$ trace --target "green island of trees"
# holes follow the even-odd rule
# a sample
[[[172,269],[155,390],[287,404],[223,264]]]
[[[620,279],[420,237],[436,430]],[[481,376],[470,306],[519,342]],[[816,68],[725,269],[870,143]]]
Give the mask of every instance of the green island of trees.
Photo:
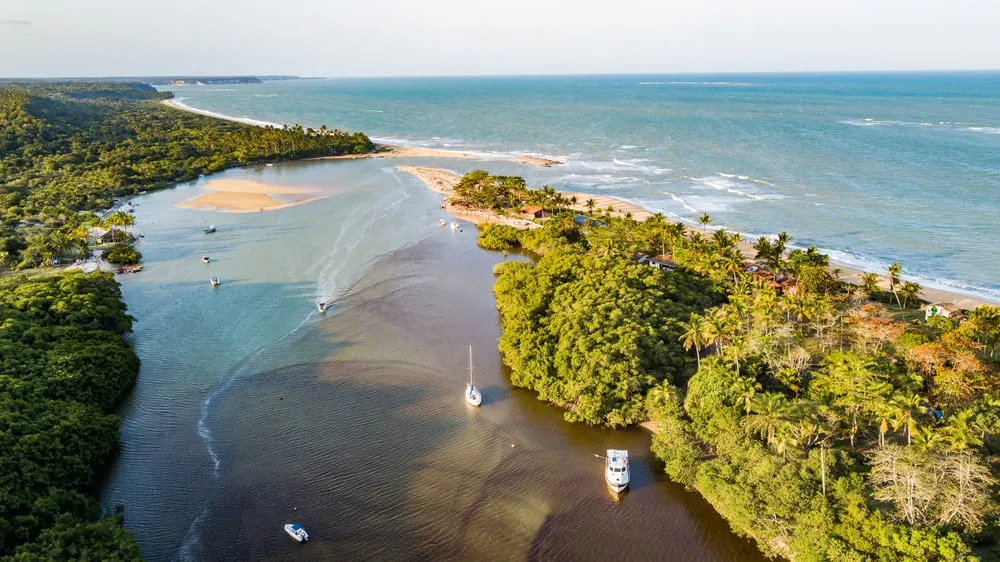
[[[274,161],[371,152],[376,147],[364,134],[296,126],[281,128],[252,126],[176,110],[158,102],[173,95],[139,83],[62,82],[0,83],[0,270],[33,268],[48,263],[57,256],[86,254],[88,242],[87,226],[100,225],[103,219],[90,211],[111,208],[114,196],[134,195],[236,166]]]
[[[532,263],[513,261],[499,264],[494,290],[502,331],[499,347],[513,383],[562,408],[568,421],[619,427],[646,421],[654,431],[652,449],[671,479],[699,492],[740,534],[754,539],[764,554],[796,560],[962,560],[998,558],[997,454],[1000,449],[1000,398],[997,353],[1000,342],[1000,307],[982,306],[964,315],[924,317],[915,282],[900,283],[898,263],[887,270],[888,291],[879,289],[877,273],[865,273],[861,286],[842,282],[826,256],[813,249],[786,251],[789,235],[757,239],[751,261],[739,249],[739,234],[688,228],[657,215],[641,223],[625,217],[575,215],[549,194],[553,216],[531,231],[491,224],[480,228],[479,245],[490,250],[526,250],[538,258]],[[452,199],[481,208],[508,210],[523,201],[546,198],[547,190],[529,190],[519,178],[492,178],[479,170],[462,179],[465,191]],[[649,267],[650,258],[667,267]]]
[[[0,280],[0,452],[0,559],[16,561],[83,560],[131,561],[143,558],[133,537],[123,529],[121,511],[102,515],[94,491],[99,475],[118,443],[119,419],[111,412],[134,383],[140,362],[123,335],[131,331],[132,318],[127,314],[118,285],[109,273],[69,273],[28,279],[23,277]]]

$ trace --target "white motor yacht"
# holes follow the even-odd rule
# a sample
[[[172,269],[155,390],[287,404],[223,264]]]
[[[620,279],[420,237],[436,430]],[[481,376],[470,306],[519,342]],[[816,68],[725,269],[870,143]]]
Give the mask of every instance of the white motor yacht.
[[[605,477],[607,484],[614,492],[618,493],[626,489],[629,485],[630,477],[629,473],[628,452],[625,450],[619,450],[607,449]]]
[[[292,538],[298,542],[303,543],[309,540],[308,534],[301,524],[294,523],[296,524],[285,524],[284,529]]]

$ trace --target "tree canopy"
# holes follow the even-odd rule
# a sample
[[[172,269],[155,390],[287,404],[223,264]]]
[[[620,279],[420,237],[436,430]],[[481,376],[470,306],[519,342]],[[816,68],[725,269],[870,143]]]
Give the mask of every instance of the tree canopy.
[[[119,422],[112,410],[134,383],[140,362],[123,336],[131,330],[132,319],[127,313],[116,281],[108,274],[74,274],[0,280],[0,451],[0,555],[19,560],[63,559],[128,560],[140,558],[134,539],[122,529],[120,515],[99,520],[100,509],[91,493],[98,474],[117,445]]]

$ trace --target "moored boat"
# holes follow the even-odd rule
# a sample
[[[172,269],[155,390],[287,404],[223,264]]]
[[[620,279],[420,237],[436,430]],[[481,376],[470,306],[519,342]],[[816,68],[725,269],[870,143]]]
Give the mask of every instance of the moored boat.
[[[456,231],[460,229],[460,224],[457,222],[452,221],[450,225],[451,230]]]
[[[202,256],[201,260],[202,258],[203,263],[208,264],[210,261],[210,257],[208,256]]]
[[[444,218],[440,218],[442,219],[439,219],[439,225],[443,227],[446,226],[447,222]]]
[[[471,344],[469,347],[469,381],[466,388],[465,395],[465,399],[468,404],[477,407],[481,405],[482,399],[481,392],[475,387],[473,379],[472,352]]]
[[[218,277],[211,277],[210,280],[210,284],[214,287],[220,285],[221,281]]]
[[[607,449],[605,477],[606,481],[609,488],[616,493],[623,491],[629,486],[630,476],[629,472],[628,453],[626,450],[619,450]]]
[[[301,524],[295,523],[293,524],[285,524],[284,529],[288,535],[298,542],[303,543],[309,540],[308,534]]]
[[[326,312],[328,304],[324,302],[317,303],[318,312],[322,313]]]
[[[203,230],[204,233],[207,234],[216,232],[216,228],[215,225],[207,225]]]

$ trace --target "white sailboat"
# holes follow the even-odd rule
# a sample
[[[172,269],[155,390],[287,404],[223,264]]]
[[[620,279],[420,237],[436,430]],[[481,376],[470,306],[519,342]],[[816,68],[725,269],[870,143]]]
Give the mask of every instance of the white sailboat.
[[[630,478],[629,471],[628,454],[627,450],[619,450],[607,449],[605,477],[607,484],[612,491],[618,493],[626,489],[629,485]]]
[[[469,382],[466,388],[465,395],[465,399],[467,403],[473,406],[480,406],[482,401],[482,396],[480,391],[475,386],[473,380],[472,351],[470,344],[469,349]]]

